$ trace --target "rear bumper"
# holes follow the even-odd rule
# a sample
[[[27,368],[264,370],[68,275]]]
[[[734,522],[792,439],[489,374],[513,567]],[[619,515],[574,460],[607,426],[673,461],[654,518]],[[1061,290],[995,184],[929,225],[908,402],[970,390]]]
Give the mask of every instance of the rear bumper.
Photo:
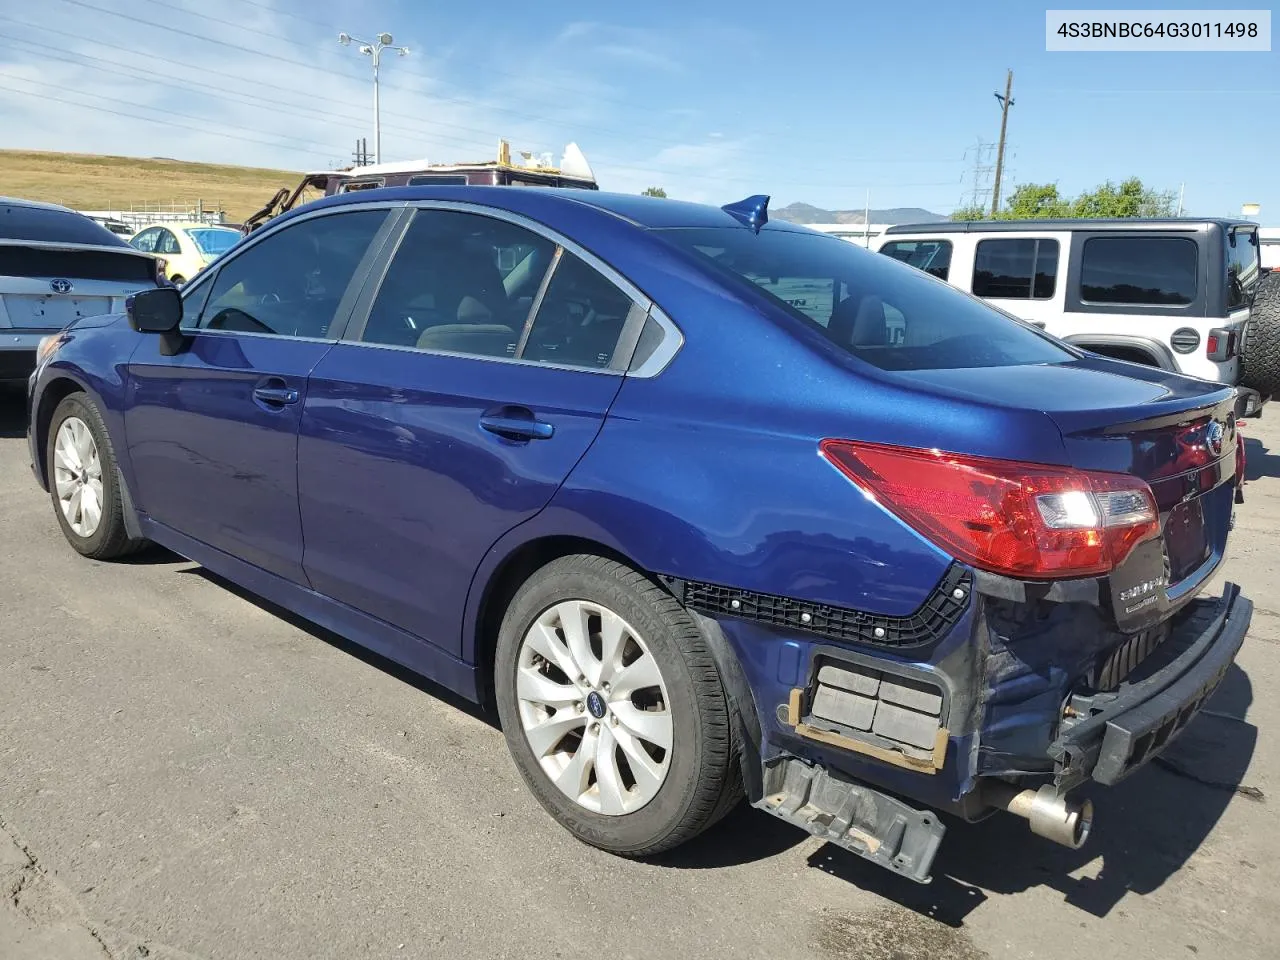
[[[1072,697],[1067,707],[1069,717],[1048,751],[1056,766],[1055,779],[1062,793],[1088,778],[1105,785],[1115,784],[1161,752],[1191,721],[1219,685],[1237,655],[1250,624],[1253,606],[1236,585],[1228,583],[1219,599],[1197,601],[1187,619],[1165,645],[1177,642],[1178,653],[1171,661],[1141,679],[1124,685],[1117,692]]]

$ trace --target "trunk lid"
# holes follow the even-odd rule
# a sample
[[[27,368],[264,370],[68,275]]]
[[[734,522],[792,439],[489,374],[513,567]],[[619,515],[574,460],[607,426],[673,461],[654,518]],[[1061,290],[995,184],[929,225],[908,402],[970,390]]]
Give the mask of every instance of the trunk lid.
[[[127,296],[156,285],[156,260],[133,248],[32,242],[0,241],[0,328],[35,330],[58,330],[80,318],[122,310]]]

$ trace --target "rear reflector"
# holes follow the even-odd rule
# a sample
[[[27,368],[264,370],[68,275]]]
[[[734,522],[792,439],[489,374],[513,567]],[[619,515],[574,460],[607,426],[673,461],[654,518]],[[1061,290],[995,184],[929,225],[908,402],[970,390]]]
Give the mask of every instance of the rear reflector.
[[[828,438],[819,445],[823,456],[866,493],[922,535],[962,561],[991,572],[1028,579],[1052,579],[1103,574],[1119,565],[1137,544],[1159,535],[1159,517],[1150,488],[1142,480],[1125,474],[1104,473]]]

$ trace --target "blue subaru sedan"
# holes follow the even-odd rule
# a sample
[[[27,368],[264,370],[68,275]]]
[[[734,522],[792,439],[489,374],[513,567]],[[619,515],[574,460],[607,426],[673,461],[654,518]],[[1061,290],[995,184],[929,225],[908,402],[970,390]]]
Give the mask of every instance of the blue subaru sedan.
[[[1006,810],[1040,836],[1075,848],[1088,836],[1093,810],[1077,787],[1118,782],[1175,738],[1231,668],[1253,608],[1234,585],[1203,595],[1227,548],[1241,464],[1231,390],[1082,352],[897,261],[768,217],[766,196],[718,207],[590,191],[424,186],[322,199],[271,221],[184,288],[140,292],[124,314],[82,319],[43,342],[28,394],[32,464],[65,537],[83,556],[106,561],[156,543],[277,604],[497,710],[516,767],[547,812],[581,840],[622,856],[651,856],[693,838],[743,800],[916,881],[926,881],[946,827]]]

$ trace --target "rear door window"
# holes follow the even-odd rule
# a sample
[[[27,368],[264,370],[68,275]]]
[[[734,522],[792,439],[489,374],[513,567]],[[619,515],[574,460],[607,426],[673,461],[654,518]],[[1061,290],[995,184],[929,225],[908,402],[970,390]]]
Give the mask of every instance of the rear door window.
[[[879,252],[915,267],[943,280],[948,279],[953,244],[945,240],[916,240],[914,241],[892,241],[882,246]]]
[[[1053,239],[1015,238],[982,239],[976,246],[972,290],[976,296],[997,299],[1052,299],[1055,290],[1059,256],[1059,243]]]
[[[1192,303],[1196,298],[1198,249],[1195,240],[1179,237],[1091,237],[1084,242],[1081,260],[1081,297],[1084,301],[1102,304],[1185,305]]]
[[[748,295],[763,298],[846,352],[885,370],[916,370],[985,367],[1068,362],[1076,355],[1045,335],[970,296],[887,257],[869,253],[842,240],[792,230],[767,228],[756,234],[743,228],[673,228],[653,231],[700,260],[724,282]]]
[[[514,357],[520,336],[557,245],[550,240],[507,221],[470,213],[442,210],[417,211],[378,290],[361,338],[365,342],[479,356]]]

